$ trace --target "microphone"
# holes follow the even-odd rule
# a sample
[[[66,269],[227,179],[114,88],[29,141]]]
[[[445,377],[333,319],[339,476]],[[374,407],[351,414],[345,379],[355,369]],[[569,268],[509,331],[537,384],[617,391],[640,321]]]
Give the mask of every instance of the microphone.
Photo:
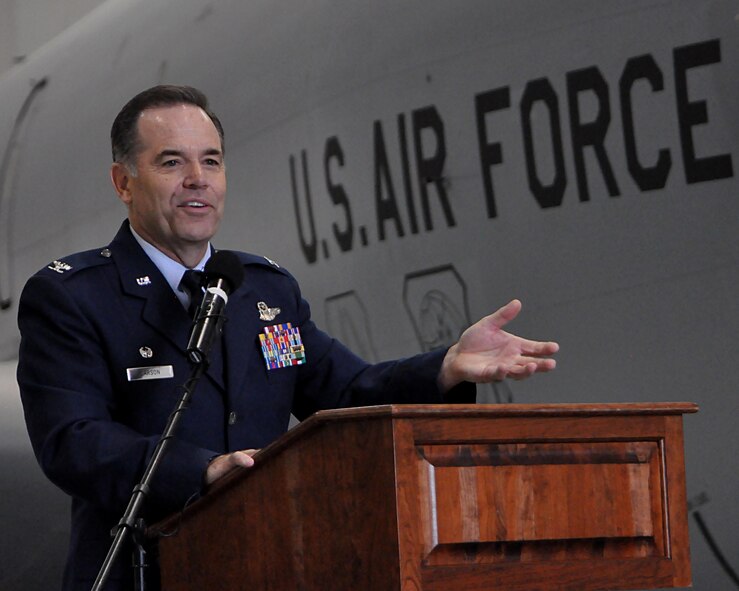
[[[224,311],[230,293],[239,287],[244,277],[244,269],[236,254],[230,251],[223,250],[215,252],[205,265],[205,291],[202,301],[195,318],[194,325],[186,350],[189,360],[196,365],[207,361],[209,352],[216,338],[220,336],[225,318]]]

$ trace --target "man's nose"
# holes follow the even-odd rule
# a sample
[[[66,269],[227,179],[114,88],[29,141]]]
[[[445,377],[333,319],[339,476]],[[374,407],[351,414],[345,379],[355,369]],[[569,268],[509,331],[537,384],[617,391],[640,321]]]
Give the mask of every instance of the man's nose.
[[[207,185],[207,180],[205,175],[203,166],[198,162],[191,162],[187,165],[185,177],[183,183],[187,188],[199,188]]]

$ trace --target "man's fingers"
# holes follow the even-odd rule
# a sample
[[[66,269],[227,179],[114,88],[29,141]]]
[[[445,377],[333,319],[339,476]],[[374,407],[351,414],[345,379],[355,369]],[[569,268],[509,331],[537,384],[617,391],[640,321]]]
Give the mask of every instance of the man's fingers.
[[[246,468],[254,466],[255,461],[251,456],[259,450],[244,450],[242,451],[237,451],[230,454],[231,461],[233,466],[237,466]]]
[[[496,327],[501,328],[513,320],[520,313],[522,306],[520,300],[515,299],[500,308],[490,316],[491,321]]]
[[[512,364],[489,369],[487,378],[483,381],[500,381],[507,378],[518,380],[524,379],[529,377],[536,373],[553,371],[556,367],[556,361],[553,359],[540,359],[529,357],[525,357]]]
[[[537,363],[533,362],[528,363],[513,365],[507,369],[507,377],[510,377],[512,379],[523,379],[529,377],[534,374],[537,370]]]
[[[559,344],[555,342],[536,341],[524,340],[521,348],[522,354],[532,356],[546,356],[554,354],[559,351]]]
[[[212,461],[207,468],[206,473],[206,483],[209,484],[220,478],[232,470],[238,467],[243,468],[249,468],[253,466],[255,462],[251,456],[259,450],[250,449],[248,450],[238,451],[222,455]]]

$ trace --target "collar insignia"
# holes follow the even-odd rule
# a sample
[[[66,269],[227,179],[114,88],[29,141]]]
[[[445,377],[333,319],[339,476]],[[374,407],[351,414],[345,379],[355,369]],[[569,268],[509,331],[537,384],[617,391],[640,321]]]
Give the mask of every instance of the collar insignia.
[[[58,260],[54,260],[47,268],[60,274],[61,274],[72,269],[72,266],[68,264]]]

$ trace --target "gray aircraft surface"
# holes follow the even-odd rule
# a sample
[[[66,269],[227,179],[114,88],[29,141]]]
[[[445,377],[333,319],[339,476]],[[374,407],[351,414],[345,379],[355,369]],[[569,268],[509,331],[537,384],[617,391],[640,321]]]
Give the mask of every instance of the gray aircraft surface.
[[[66,549],[69,500],[41,475],[28,443],[14,374],[19,340],[15,316],[20,292],[28,276],[66,254],[108,244],[125,214],[108,181],[110,123],[127,98],[156,83],[189,84],[205,90],[225,125],[229,182],[227,214],[215,244],[267,255],[296,274],[319,324],[371,362],[451,344],[465,326],[516,296],[525,307],[512,329],[519,334],[561,342],[556,373],[478,388],[479,403],[694,401],[702,410],[684,419],[694,589],[701,591],[739,589],[737,438],[739,287],[739,115],[739,4],[726,0],[561,0],[406,0],[254,0],[109,0],[0,79],[0,428],[1,486],[0,589],[25,591],[57,588]]]

